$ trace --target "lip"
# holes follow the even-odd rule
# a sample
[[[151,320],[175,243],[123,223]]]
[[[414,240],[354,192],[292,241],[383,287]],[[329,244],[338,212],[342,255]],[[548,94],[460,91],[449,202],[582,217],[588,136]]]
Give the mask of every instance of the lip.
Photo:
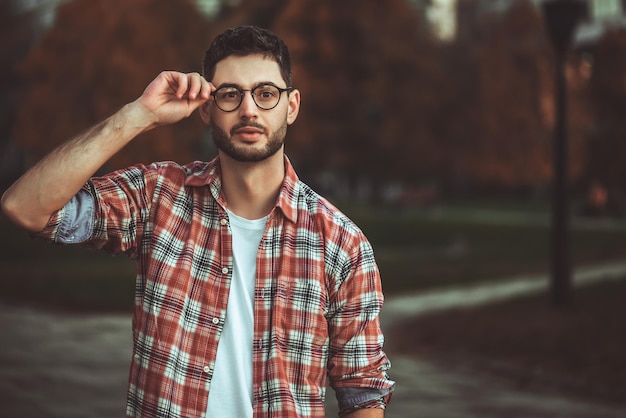
[[[264,134],[264,130],[256,127],[246,126],[234,130],[233,134],[239,137],[242,141],[247,142],[256,142]]]
[[[235,134],[245,134],[243,135],[250,134],[262,134],[263,132],[263,130],[258,128],[248,127],[243,127],[245,128],[240,128],[236,130],[235,129]]]

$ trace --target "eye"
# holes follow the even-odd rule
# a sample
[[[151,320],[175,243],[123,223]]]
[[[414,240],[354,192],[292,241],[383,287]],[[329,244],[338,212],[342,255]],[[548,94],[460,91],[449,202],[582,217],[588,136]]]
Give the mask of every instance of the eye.
[[[216,91],[216,96],[217,100],[228,101],[234,101],[239,100],[241,94],[237,89],[228,87],[230,88],[223,88]]]
[[[273,100],[278,96],[279,92],[277,88],[273,86],[261,86],[256,89],[255,90],[255,96],[259,99],[264,101]]]

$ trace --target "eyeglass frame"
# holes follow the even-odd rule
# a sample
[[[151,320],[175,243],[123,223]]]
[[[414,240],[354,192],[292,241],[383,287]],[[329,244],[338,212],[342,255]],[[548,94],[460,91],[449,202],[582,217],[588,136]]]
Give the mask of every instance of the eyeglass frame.
[[[277,107],[284,92],[290,92],[295,89],[291,87],[282,88],[275,85],[276,84],[265,82],[267,83],[261,83],[250,89],[243,89],[239,86],[234,84],[226,84],[221,86],[211,93],[212,98],[213,97],[216,107],[220,110],[227,113],[233,112],[239,109],[244,100],[245,92],[250,92],[253,100],[258,109],[263,110],[271,110]],[[239,104],[235,108],[231,110],[223,110],[217,103],[216,93],[220,92],[218,91],[225,88],[233,88],[239,92],[240,96]],[[276,88],[279,92],[278,100],[275,105],[269,108],[264,108],[259,105],[256,100],[254,92],[257,88],[268,87],[268,86]]]

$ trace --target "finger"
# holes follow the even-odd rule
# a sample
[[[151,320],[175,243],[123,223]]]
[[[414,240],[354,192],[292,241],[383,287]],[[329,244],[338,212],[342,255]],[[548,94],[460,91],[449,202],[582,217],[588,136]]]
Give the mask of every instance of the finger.
[[[202,83],[201,81],[202,77],[197,73],[192,73],[187,76],[189,84],[188,95],[189,99],[194,100],[197,98],[201,91],[202,87]]]
[[[177,73],[175,74],[177,87],[176,92],[176,97],[180,99],[184,97],[188,90],[189,83],[186,75],[181,73]]]
[[[203,99],[208,100],[212,98],[211,93],[215,90],[216,90],[215,86],[211,83],[207,81],[204,77],[201,77],[201,89],[200,94]]]
[[[213,85],[208,82],[205,78],[198,74],[196,78],[196,76],[190,78],[190,89],[188,101],[189,105],[195,110],[203,104],[212,98],[211,92],[215,89]],[[198,91],[197,94],[195,94],[196,86]],[[191,97],[195,95],[195,98]]]
[[[210,83],[202,76],[199,74],[197,74],[197,79],[194,75],[193,82],[193,88],[190,88],[190,100],[197,100],[202,102],[206,102],[212,98],[211,94],[216,88]],[[195,98],[191,96],[192,89],[195,94]],[[196,80],[197,82],[197,94],[196,91]]]

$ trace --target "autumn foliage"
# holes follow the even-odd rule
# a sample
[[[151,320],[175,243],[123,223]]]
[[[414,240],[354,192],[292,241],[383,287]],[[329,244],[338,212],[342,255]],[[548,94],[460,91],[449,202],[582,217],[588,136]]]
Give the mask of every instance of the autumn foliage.
[[[327,170],[349,179],[352,185],[364,180],[376,186],[395,181],[410,185],[434,183],[444,187],[474,187],[528,189],[545,188],[551,182],[551,135],[553,120],[553,54],[544,33],[541,15],[530,0],[517,0],[507,12],[469,19],[463,13],[472,8],[472,0],[459,0],[459,37],[451,44],[435,41],[418,10],[407,0],[378,2],[321,0],[311,1],[262,0],[224,1],[218,14],[211,19],[200,14],[193,2],[162,0],[73,0],[60,6],[55,25],[21,64],[20,73],[30,86],[20,104],[14,135],[19,145],[33,160],[140,95],[143,88],[161,70],[199,71],[201,56],[215,34],[235,25],[254,24],[274,29],[291,47],[295,87],[302,91],[302,112],[287,137],[287,152],[302,173],[310,177]],[[163,127],[135,141],[106,168],[164,159],[183,161],[211,158],[214,152],[204,126],[196,115],[172,127]],[[571,172],[577,183],[595,169],[588,155],[608,158],[610,140],[622,134],[617,128],[593,142],[599,148],[591,153],[587,146],[595,115],[589,108],[595,103],[600,111],[604,94],[612,94],[610,82],[600,75],[591,84],[597,93],[588,101],[588,85],[570,73]],[[609,78],[618,79],[621,62],[609,64],[626,38],[618,34],[597,61]],[[609,106],[596,121],[617,113]],[[619,89],[614,104],[625,97]]]
[[[623,161],[626,154],[626,125],[624,115],[626,107],[626,29],[610,31],[598,47],[595,53],[594,71],[589,82],[588,100],[593,111],[593,125],[589,132],[585,150],[587,158],[585,177],[591,185],[601,185],[608,194],[609,203],[614,209],[622,214],[626,214],[626,166]]]
[[[31,82],[31,88],[21,104],[16,128],[18,144],[33,158],[38,158],[60,143],[110,115],[124,104],[137,98],[146,86],[162,69],[177,69],[183,71],[197,71],[207,42],[206,30],[208,23],[197,12],[194,5],[187,1],[119,0],[76,0],[63,4],[58,10],[55,26],[45,36],[21,66],[22,75]],[[202,126],[198,118],[191,118],[173,127],[165,127],[151,132],[114,158],[109,167],[115,167],[140,162],[149,162],[158,155],[162,159],[187,159],[192,155],[197,139],[202,133]]]

